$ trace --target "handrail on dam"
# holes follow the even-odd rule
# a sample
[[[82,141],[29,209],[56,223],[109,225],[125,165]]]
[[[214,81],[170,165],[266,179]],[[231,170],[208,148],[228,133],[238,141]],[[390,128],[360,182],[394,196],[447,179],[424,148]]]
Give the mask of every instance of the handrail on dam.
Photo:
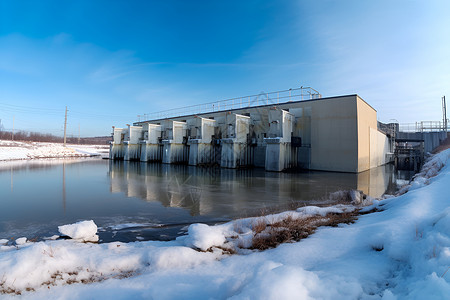
[[[448,131],[448,128],[445,128],[445,123],[441,121],[419,121],[421,122],[399,124],[399,131],[404,132],[433,132]]]
[[[222,100],[213,102],[166,110],[158,112],[138,115],[138,122],[152,120],[162,119],[172,117],[179,117],[185,115],[189,115],[225,111],[235,109],[259,106],[262,105],[279,104],[294,101],[308,100],[321,98],[321,94],[316,90],[310,87],[302,87],[293,89],[271,92],[262,92],[256,95],[252,95]]]

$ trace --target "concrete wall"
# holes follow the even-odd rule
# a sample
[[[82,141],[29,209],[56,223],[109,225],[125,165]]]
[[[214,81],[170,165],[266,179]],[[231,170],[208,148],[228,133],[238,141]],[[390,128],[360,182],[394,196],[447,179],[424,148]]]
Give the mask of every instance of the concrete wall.
[[[357,121],[358,139],[357,137],[358,145],[358,165],[357,172],[361,172],[370,169],[370,129],[377,129],[378,125],[377,124],[376,111],[364,101],[359,97],[357,97],[357,104],[358,114]]]
[[[390,146],[388,137],[384,134],[373,128],[370,128],[370,168],[374,168],[385,164],[389,162],[387,159],[387,155],[390,151]]]
[[[358,160],[357,111],[356,96],[350,96],[348,97],[342,97],[337,101],[330,99],[321,101],[311,102],[311,163],[310,165],[311,169],[320,170],[350,172],[358,172]]]
[[[441,142],[447,138],[447,133],[443,131],[441,132],[423,132],[425,133],[419,132],[398,132],[397,134],[397,138],[400,139],[423,140],[424,142],[424,151],[427,152],[432,152],[435,148],[439,146]]]

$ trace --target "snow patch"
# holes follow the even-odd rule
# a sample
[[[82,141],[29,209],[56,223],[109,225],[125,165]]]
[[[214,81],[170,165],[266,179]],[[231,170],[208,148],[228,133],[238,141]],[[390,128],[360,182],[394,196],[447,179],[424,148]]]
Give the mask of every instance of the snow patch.
[[[88,221],[82,221],[72,224],[58,226],[58,229],[61,234],[69,237],[73,239],[78,240],[84,242],[97,242],[99,238],[97,234],[97,226],[92,219]]]
[[[223,246],[226,241],[225,235],[222,226],[209,226],[205,224],[191,224],[188,229],[188,237],[185,241],[186,245],[190,247],[194,247],[205,251],[213,247],[219,247]]]
[[[15,240],[16,245],[23,245],[27,242],[27,238],[26,237],[22,237]]]

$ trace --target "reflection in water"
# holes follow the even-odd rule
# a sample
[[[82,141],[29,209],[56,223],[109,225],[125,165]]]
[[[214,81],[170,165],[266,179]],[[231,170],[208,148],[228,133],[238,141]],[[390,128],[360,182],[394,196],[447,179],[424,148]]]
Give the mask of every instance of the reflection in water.
[[[260,169],[246,170],[210,169],[182,166],[87,159],[71,160],[43,160],[0,163],[0,238],[40,237],[58,234],[57,226],[83,220],[94,220],[101,229],[100,238],[104,241],[133,241],[137,239],[168,240],[185,233],[186,225],[199,222],[213,224],[236,218],[255,215],[288,208],[292,205],[310,204],[315,201],[324,201],[330,193],[340,190],[357,189],[376,197],[385,192],[392,193],[397,187],[395,182],[404,182],[412,175],[395,172],[392,166],[385,166],[358,174],[323,172],[283,173],[270,173]],[[119,229],[121,224],[138,224],[138,228]]]
[[[266,209],[289,207],[291,204],[308,203],[325,201],[330,193],[340,190],[358,189],[373,197],[379,197],[385,193],[393,193],[397,188],[397,179],[406,178],[407,174],[395,172],[393,165],[385,165],[359,174],[309,171],[300,173],[276,173],[266,172],[262,169],[244,170],[233,170],[217,168],[203,168],[177,165],[153,164],[134,162],[111,161],[109,173],[111,181],[111,193],[124,193],[128,197],[136,197],[150,202],[157,201],[168,207],[181,207],[189,210],[191,215],[207,215],[213,217],[225,217],[234,218],[262,213]]]

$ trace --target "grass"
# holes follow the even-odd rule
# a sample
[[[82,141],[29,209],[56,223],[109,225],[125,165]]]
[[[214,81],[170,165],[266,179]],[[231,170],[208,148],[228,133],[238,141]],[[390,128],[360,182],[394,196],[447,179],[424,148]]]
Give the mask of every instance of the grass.
[[[259,220],[252,226],[254,232],[254,236],[252,240],[252,245],[251,249],[264,250],[277,247],[280,244],[288,242],[295,242],[305,238],[314,233],[318,227],[325,226],[330,226],[335,227],[343,223],[349,224],[354,222],[357,218],[359,211],[355,210],[356,211],[337,214],[338,213],[330,213],[325,216],[312,216],[304,218],[295,218],[290,216],[280,221],[268,224]]]

